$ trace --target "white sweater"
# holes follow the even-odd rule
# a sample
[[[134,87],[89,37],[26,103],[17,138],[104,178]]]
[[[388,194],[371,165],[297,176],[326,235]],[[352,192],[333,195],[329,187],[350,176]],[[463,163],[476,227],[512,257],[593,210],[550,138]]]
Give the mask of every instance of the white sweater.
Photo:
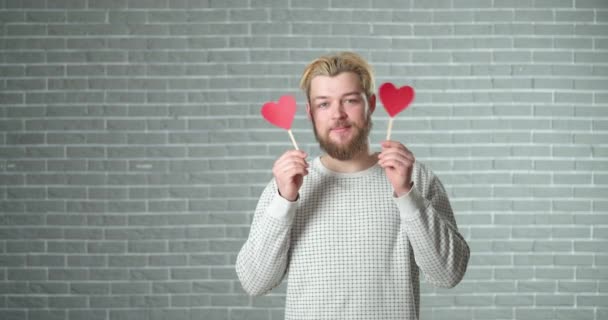
[[[278,194],[275,180],[271,181],[263,192],[257,206],[248,239],[239,253],[236,263],[236,270],[244,290],[252,295],[264,295],[279,284],[288,273],[285,319],[419,319],[419,276],[420,270],[430,283],[442,287],[453,287],[461,280],[465,273],[469,257],[468,245],[458,231],[449,201],[440,180],[421,163],[416,162],[413,172],[414,188],[406,195],[396,198],[383,170],[378,164],[360,172],[347,174],[330,171],[321,163],[320,158],[315,158],[301,188],[299,199],[291,203]]]

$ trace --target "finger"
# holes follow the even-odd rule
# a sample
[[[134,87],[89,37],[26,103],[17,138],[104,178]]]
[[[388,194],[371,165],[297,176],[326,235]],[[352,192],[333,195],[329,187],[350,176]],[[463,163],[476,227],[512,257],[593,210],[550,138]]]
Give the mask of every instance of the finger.
[[[274,166],[275,166],[283,162],[287,159],[293,158],[297,158],[305,160],[307,155],[306,153],[300,150],[289,150],[284,153],[275,161]]]
[[[404,154],[411,155],[409,156],[413,157],[413,154],[408,148],[401,144],[398,144],[400,145],[386,147],[384,146],[383,145],[381,153],[387,152],[391,152],[396,151],[404,152]]]
[[[406,169],[412,166],[414,164],[413,163],[409,161],[402,158],[389,158],[379,161],[379,165],[384,168],[387,167],[391,167],[399,169],[401,168]]]
[[[300,167],[292,167],[287,169],[283,172],[286,178],[287,177],[292,178],[298,175],[300,175],[304,176],[308,175],[308,170],[304,168]]]
[[[385,140],[381,142],[382,147],[387,148],[392,148],[403,147],[405,146],[401,143],[397,141],[393,140]]]
[[[276,163],[274,164],[283,162],[290,159],[292,160],[295,159],[300,159],[305,162],[306,158],[308,155],[304,152],[300,150],[290,150],[281,155],[275,162]]]
[[[404,158],[385,158],[387,159],[382,159],[382,160],[378,162],[378,164],[383,165],[383,164],[392,163],[396,164],[399,166],[405,167],[409,167],[413,166],[414,163],[411,161]]]
[[[382,154],[397,153],[409,158],[414,158],[414,154],[409,150],[405,148],[388,148],[382,150],[381,153]]]
[[[277,160],[276,164],[281,165],[287,163],[292,163],[292,162],[296,163],[300,163],[307,166],[308,164],[308,162],[303,158],[296,156],[291,156],[283,158]]]
[[[285,161],[279,164],[276,168],[278,173],[284,173],[293,168],[299,168],[297,169],[307,170],[308,166],[308,164],[304,162],[300,159],[294,159],[291,161]]]
[[[391,148],[392,149],[387,149],[381,152],[378,157],[379,159],[383,159],[392,156],[396,156],[405,158],[411,161],[415,161],[414,155],[410,152],[406,150]]]
[[[297,166],[293,165],[295,166],[288,166],[276,169],[275,176],[279,179],[288,179],[292,177],[297,174],[303,174],[307,172],[307,169],[301,166]]]
[[[411,167],[414,165],[414,161],[411,160],[403,157],[389,157],[382,159],[382,163],[384,163],[388,161],[393,161],[400,164],[401,166],[406,167]]]
[[[395,167],[394,168],[394,164],[389,162],[382,162],[384,163],[379,163],[380,167],[384,169],[385,170],[389,170],[393,171],[398,169]]]
[[[297,157],[294,156],[279,160],[275,165],[275,167],[282,168],[287,167],[285,166],[296,165],[301,166],[306,168],[310,166],[309,165],[304,159]]]
[[[303,177],[308,175],[308,171],[304,169],[300,168],[293,168],[291,169],[286,171],[281,173],[281,174],[275,176],[276,181],[279,186],[287,186],[291,185],[294,181],[295,178],[299,176]]]
[[[281,158],[298,157],[304,159],[309,155],[305,152],[301,150],[289,150],[284,153],[283,154],[279,159]]]

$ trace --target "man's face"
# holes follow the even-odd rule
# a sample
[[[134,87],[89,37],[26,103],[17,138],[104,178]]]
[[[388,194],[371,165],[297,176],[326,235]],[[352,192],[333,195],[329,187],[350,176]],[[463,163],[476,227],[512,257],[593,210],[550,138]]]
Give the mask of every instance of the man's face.
[[[315,136],[321,147],[330,157],[342,160],[349,160],[359,153],[367,150],[367,138],[371,128],[371,114],[375,107],[375,97],[371,97],[368,102],[366,98],[357,75],[350,72],[344,72],[334,77],[322,76],[317,76],[312,79],[311,83],[309,103],[307,105],[307,111],[313,123]]]

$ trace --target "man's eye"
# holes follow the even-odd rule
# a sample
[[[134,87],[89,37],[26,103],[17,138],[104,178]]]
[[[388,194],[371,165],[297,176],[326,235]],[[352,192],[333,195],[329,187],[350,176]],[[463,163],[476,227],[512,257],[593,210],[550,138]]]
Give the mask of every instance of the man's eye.
[[[329,104],[326,102],[322,102],[324,103],[321,103],[317,106],[320,108],[326,108]]]
[[[357,104],[359,101],[356,99],[348,99],[347,98],[346,103],[351,104]]]

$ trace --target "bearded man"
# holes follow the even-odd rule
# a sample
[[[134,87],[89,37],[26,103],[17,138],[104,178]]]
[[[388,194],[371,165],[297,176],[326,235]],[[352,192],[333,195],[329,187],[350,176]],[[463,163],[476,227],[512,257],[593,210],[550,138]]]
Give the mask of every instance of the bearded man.
[[[285,314],[286,319],[418,319],[420,302],[419,276],[420,272],[433,285],[450,288],[459,283],[465,274],[470,254],[468,245],[459,232],[447,195],[439,179],[429,169],[419,162],[408,148],[398,141],[382,141],[380,153],[371,153],[368,138],[372,126],[371,117],[376,107],[372,69],[364,59],[353,53],[344,52],[315,59],[306,67],[300,84],[307,98],[306,112],[313,125],[315,136],[325,154],[307,163],[307,153],[297,150],[288,150],[277,159],[272,170],[274,176],[261,195],[255,211],[249,236],[237,257],[236,270],[244,291],[254,296],[267,294],[288,275]]]

